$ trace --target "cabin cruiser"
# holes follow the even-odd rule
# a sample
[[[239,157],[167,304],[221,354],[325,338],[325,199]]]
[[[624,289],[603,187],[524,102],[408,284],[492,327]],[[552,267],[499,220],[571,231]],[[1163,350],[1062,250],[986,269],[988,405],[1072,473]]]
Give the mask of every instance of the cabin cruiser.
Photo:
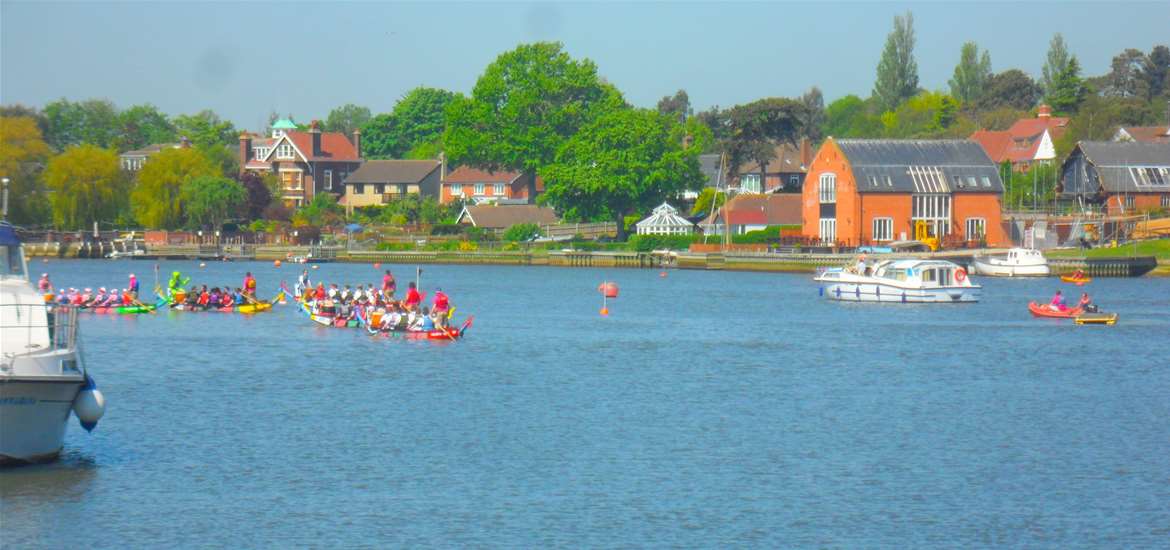
[[[57,457],[62,447],[70,412],[76,415],[85,429],[92,430],[104,412],[104,399],[87,373],[78,345],[77,310],[73,307],[47,304],[45,298],[29,281],[22,247],[13,226],[0,221],[0,464],[51,461]]]
[[[1013,248],[1003,255],[978,255],[974,257],[972,265],[972,272],[982,275],[1011,277],[1028,276],[1049,276],[1051,272],[1047,260],[1040,251],[1034,249],[1020,248]]]
[[[815,280],[821,284],[820,293],[828,299],[846,301],[908,303],[944,303],[975,302],[979,300],[982,286],[972,283],[963,267],[948,261],[940,260],[898,259],[859,264],[855,267],[826,269],[817,274]]]

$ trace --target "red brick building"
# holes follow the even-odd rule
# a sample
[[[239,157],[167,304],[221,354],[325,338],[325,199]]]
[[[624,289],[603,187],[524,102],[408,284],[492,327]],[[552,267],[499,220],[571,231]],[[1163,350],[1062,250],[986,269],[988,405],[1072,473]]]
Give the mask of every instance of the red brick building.
[[[241,134],[239,142],[240,170],[276,174],[281,184],[280,197],[287,207],[295,208],[309,202],[316,194],[326,192],[339,196],[345,192],[344,182],[348,175],[360,168],[360,131],[355,131],[352,142],[344,134],[333,132],[321,132],[317,121],[313,121],[308,132],[273,127],[273,138],[257,138],[249,134]],[[253,140],[263,141],[262,145],[254,146]]]
[[[1078,143],[1061,167],[1061,177],[1056,189],[1061,199],[1076,203],[1083,208],[1090,205],[1103,206],[1109,215],[1130,215],[1158,209],[1170,209],[1170,142],[1099,142],[1083,141]]]
[[[1033,164],[1039,162],[1053,162],[1056,157],[1054,142],[1065,134],[1069,121],[1068,117],[1053,117],[1050,106],[1040,105],[1036,118],[1018,119],[1007,131],[997,131],[979,130],[968,138],[979,143],[994,163],[1010,162],[1014,170],[1024,172]]]
[[[446,204],[458,199],[480,203],[513,204],[534,204],[536,195],[543,191],[543,181],[538,176],[533,183],[528,176],[518,172],[502,171],[494,172],[471,167],[460,167],[445,176],[442,181],[439,199],[441,203]]]
[[[893,241],[914,239],[916,222],[924,221],[946,246],[973,245],[984,242],[990,246],[1005,246],[1011,244],[1002,224],[1001,205],[1003,186],[996,166],[977,143],[967,140],[866,140],[829,138],[822,145],[812,162],[802,190],[802,232],[805,237],[825,243],[846,246],[879,245]]]

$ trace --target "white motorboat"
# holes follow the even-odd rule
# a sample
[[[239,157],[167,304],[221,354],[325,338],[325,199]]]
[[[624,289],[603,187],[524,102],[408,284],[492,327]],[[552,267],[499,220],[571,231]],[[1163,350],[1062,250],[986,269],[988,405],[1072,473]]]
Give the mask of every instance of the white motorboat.
[[[949,261],[935,260],[902,259],[880,261],[868,264],[863,268],[833,268],[822,271],[814,279],[821,284],[820,293],[828,299],[846,301],[904,303],[952,303],[975,302],[979,300],[982,287],[972,282],[962,267]]]
[[[1004,255],[978,255],[974,257],[972,265],[972,272],[982,275],[1009,277],[1034,276],[1043,277],[1051,274],[1047,260],[1041,252],[1035,249],[1019,248],[1012,248]]]
[[[50,461],[56,458],[62,448],[70,411],[74,412],[85,429],[92,430],[104,412],[104,399],[87,373],[78,347],[77,332],[77,311],[73,307],[47,305],[42,294],[29,282],[22,248],[13,227],[5,222],[0,222],[0,464]]]

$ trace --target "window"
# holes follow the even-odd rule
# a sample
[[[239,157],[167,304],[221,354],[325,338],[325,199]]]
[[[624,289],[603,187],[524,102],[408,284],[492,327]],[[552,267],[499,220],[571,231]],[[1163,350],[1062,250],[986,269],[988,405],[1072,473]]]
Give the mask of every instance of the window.
[[[332,170],[325,168],[323,177],[325,190],[332,190],[333,186],[333,177]],[[361,193],[361,190],[356,192]]]
[[[355,195],[359,195],[364,194],[365,190],[364,188],[364,184],[363,184],[357,183],[359,184],[353,184],[354,193]]]
[[[294,150],[292,145],[288,143],[282,143],[277,149],[277,158],[282,159],[290,159],[294,158]]]
[[[378,184],[374,185],[374,191],[376,195],[381,195],[385,193],[385,185],[383,184]]]
[[[819,220],[819,234],[821,242],[827,244],[831,244],[836,242],[836,218],[823,218]]]
[[[889,217],[881,217],[879,218],[874,218],[872,224],[872,241],[889,241],[893,240],[893,218]]]
[[[503,196],[505,193],[505,185],[502,183],[495,183],[494,186],[494,194],[498,196]]]
[[[981,180],[982,186],[986,188],[990,188],[991,186],[991,181],[989,177],[987,176],[981,176]]]
[[[983,218],[968,218],[966,221],[966,239],[970,241],[978,241],[983,239],[986,235],[986,220]]]
[[[1136,185],[1143,186],[1170,186],[1170,168],[1148,167],[1145,168],[1138,167],[1129,169]]]
[[[1170,194],[1163,194],[1160,199],[1160,206],[1163,208],[1170,208]]]
[[[754,193],[760,193],[762,192],[760,180],[760,176],[757,174],[746,174],[741,177],[741,182],[740,187],[743,192]]]
[[[977,185],[976,178],[973,176],[967,176],[967,182],[969,186],[973,188],[978,186]]]
[[[297,171],[282,171],[280,173],[283,189],[297,191],[301,190],[301,173]]]
[[[475,183],[474,186],[474,196],[483,196],[485,188],[485,184],[481,183]]]
[[[253,157],[257,159],[262,159],[268,154],[268,149],[264,147],[253,147]]]
[[[451,196],[463,196],[462,184],[450,184],[450,192]]]
[[[836,197],[835,174],[829,173],[821,175],[819,179],[819,202],[823,204],[826,203],[836,203]],[[835,225],[834,227],[834,235],[835,233]]]
[[[1135,205],[1135,199],[1133,195],[1128,195],[1124,197],[1124,204],[1125,208],[1130,210],[1134,209]]]
[[[926,221],[930,228],[933,236],[941,238],[949,233],[951,210],[951,195],[939,194],[912,195],[912,225],[916,226],[918,221]]]
[[[800,177],[792,174],[789,178],[789,187],[794,190],[800,186]]]

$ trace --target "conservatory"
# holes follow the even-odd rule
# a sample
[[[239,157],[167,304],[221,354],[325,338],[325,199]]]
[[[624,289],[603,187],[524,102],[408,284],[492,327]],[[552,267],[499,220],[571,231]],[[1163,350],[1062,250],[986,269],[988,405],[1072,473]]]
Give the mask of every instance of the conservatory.
[[[637,234],[660,235],[684,235],[693,234],[694,224],[678,214],[678,210],[665,202],[653,210],[650,216],[640,221],[635,224]]]

